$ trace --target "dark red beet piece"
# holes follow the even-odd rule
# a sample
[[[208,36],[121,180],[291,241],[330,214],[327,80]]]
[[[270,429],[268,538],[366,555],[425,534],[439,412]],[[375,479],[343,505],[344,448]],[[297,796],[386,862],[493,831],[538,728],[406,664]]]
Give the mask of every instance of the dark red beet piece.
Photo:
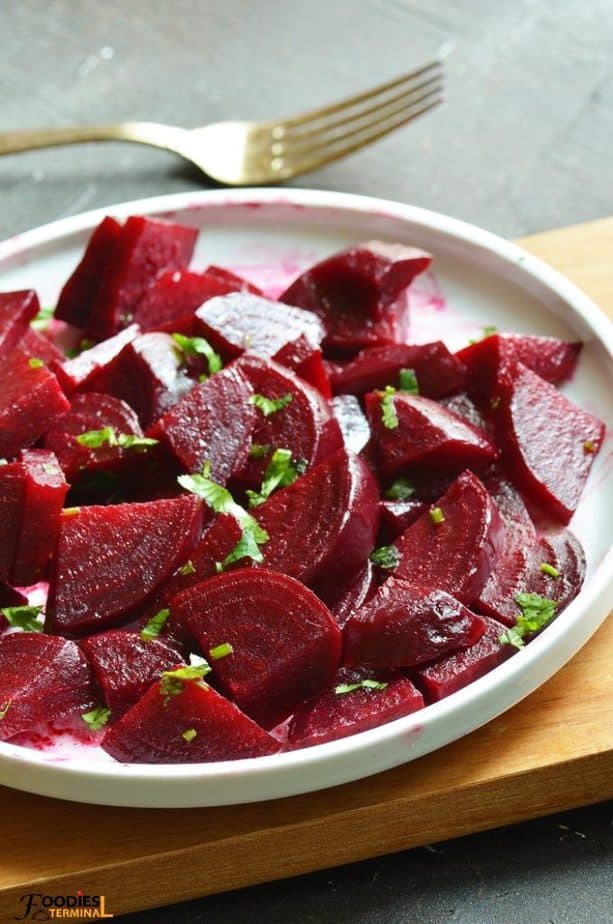
[[[51,577],[46,630],[67,635],[80,635],[104,629],[122,622],[162,584],[188,557],[200,534],[202,522],[202,502],[194,495],[137,504],[83,507],[64,513]]]
[[[37,314],[40,309],[38,297],[34,290],[23,290],[12,292],[0,292],[0,360],[8,356],[21,340],[29,328],[29,323]]]
[[[499,388],[500,403],[495,411],[496,431],[504,462],[512,481],[528,499],[558,521],[568,523],[575,511],[593,462],[604,437],[604,424],[588,412],[578,407],[556,389],[522,364],[518,364],[513,377],[507,377]]]
[[[328,403],[319,393],[289,370],[271,361],[247,354],[235,363],[249,381],[254,392],[271,399],[278,399],[289,394],[292,400],[285,407],[267,416],[258,410],[253,436],[253,443],[291,450],[292,458],[305,460],[308,466],[314,466],[342,446],[341,432]],[[240,483],[248,487],[259,488],[268,463],[267,459],[250,458],[238,477]]]
[[[80,645],[91,667],[94,679],[103,696],[105,703],[115,715],[122,714],[143,696],[164,670],[170,670],[179,665],[182,659],[178,649],[169,641],[156,637],[144,642],[139,633],[120,630],[110,630],[81,640]]]
[[[414,680],[423,692],[428,702],[437,701],[461,689],[484,675],[510,657],[516,650],[513,646],[500,643],[500,637],[503,630],[499,623],[494,620],[484,617],[486,627],[484,633],[476,643],[465,649],[450,655],[429,665],[416,669],[413,673]]]
[[[409,499],[405,500],[382,500],[379,505],[380,515],[380,524],[378,544],[383,545],[393,542],[397,538],[428,509],[428,504],[420,500]]]
[[[359,395],[389,385],[398,387],[400,369],[411,369],[415,372],[419,387],[419,393],[430,398],[440,398],[460,390],[466,385],[466,368],[447,348],[440,340],[432,343],[415,345],[393,344],[365,349],[347,364],[338,367],[330,379],[335,394],[344,393]]]
[[[312,746],[341,738],[373,728],[415,712],[424,706],[423,696],[406,677],[390,674],[374,676],[372,672],[342,669],[338,672],[334,688],[299,706],[290,724],[288,746],[292,750]],[[338,686],[357,684],[366,679],[385,684],[383,689],[359,687],[346,693],[337,694],[334,689]]]
[[[313,346],[318,346],[323,339],[324,331],[322,324],[312,313],[245,292],[236,292],[232,294],[211,299],[196,311],[195,332],[206,338],[226,361],[236,358],[245,352],[265,358],[272,356],[288,343],[304,335]]]
[[[272,357],[274,361],[291,369],[301,378],[317,389],[325,398],[330,399],[332,394],[327,372],[324,364],[322,352],[320,348],[312,345],[305,335],[302,335],[295,340],[288,343],[279,350]]]
[[[209,265],[206,269],[206,274],[226,282],[234,285],[235,289],[242,291],[247,291],[257,295],[264,295],[264,292],[254,284],[225,268],[214,265]]]
[[[339,664],[341,640],[340,631],[329,610],[310,590],[290,577],[262,568],[250,568],[218,575],[180,594],[171,601],[171,613],[195,638],[223,687],[245,713],[266,728],[272,728],[292,712],[298,702],[316,694],[331,684]],[[216,661],[209,652],[226,642],[232,646],[232,652]]]
[[[138,336],[125,346],[118,355],[89,379],[88,390],[107,393],[127,402],[136,412],[143,428],[147,428],[182,397],[194,385],[182,369],[180,354],[171,335],[159,332],[150,332]]]
[[[342,629],[354,612],[370,599],[376,591],[376,576],[372,565],[369,560],[362,570],[346,589],[330,609],[338,625]]]
[[[431,510],[421,516],[395,543],[400,553],[400,561],[393,575],[427,587],[446,591],[468,606],[477,598],[495,565],[504,542],[504,527],[503,522],[489,494],[476,476],[469,472],[463,472],[437,503],[444,518],[442,522],[434,522]]]
[[[371,434],[368,422],[361,408],[358,400],[355,396],[347,395],[340,395],[333,398],[331,404],[333,412],[339,424],[346,449],[355,453],[361,452],[369,442]]]
[[[55,425],[57,421],[71,406],[64,396],[56,378],[44,365],[38,365],[17,350],[2,364],[0,371],[0,458],[9,458],[16,455],[20,449],[29,448],[48,430]]]
[[[0,641],[0,715],[4,714],[0,721],[0,740],[7,740],[20,733],[28,731],[40,723],[60,719],[70,714],[87,711],[94,703],[90,672],[86,660],[75,643],[65,639],[32,632],[17,632],[1,636]]]
[[[59,529],[61,512],[68,487],[62,471],[55,456],[50,452],[42,450],[31,450],[23,453],[20,463],[24,472],[24,495],[23,518],[15,552],[10,582],[19,586],[27,586],[35,583],[43,577],[55,545]]]
[[[238,285],[205,272],[197,273],[184,270],[169,270],[161,273],[145,291],[134,309],[134,320],[143,331],[162,330],[192,334],[194,329],[194,312],[207,300],[237,291]]]
[[[0,465],[0,581],[9,582],[23,518],[25,495],[25,476],[23,465],[19,462]]]
[[[27,605],[28,601],[27,597],[19,591],[0,581],[0,634],[7,628],[9,624],[1,609],[5,607],[15,607]]]
[[[45,364],[55,372],[54,365],[63,362],[65,358],[63,354],[48,337],[31,327],[30,326],[21,338],[18,345],[20,351],[29,358],[41,359]]]
[[[107,215],[94,231],[88,242],[82,259],[62,289],[55,312],[55,317],[81,328],[87,328],[102,282],[103,277],[110,263],[114,248],[121,234],[121,225],[114,219]]]
[[[140,329],[136,324],[132,324],[114,336],[83,351],[77,356],[60,363],[54,364],[53,370],[66,394],[70,394],[75,391],[83,391],[92,390],[91,382],[98,372],[103,369],[122,351],[124,347],[139,335]]]
[[[397,426],[389,429],[383,421],[382,392],[372,392],[366,396],[366,410],[374,441],[379,466],[385,476],[390,477],[404,470],[449,471],[460,471],[466,468],[485,469],[496,459],[498,451],[495,445],[484,432],[479,430],[430,399],[401,392],[384,399],[391,402],[397,418]]]
[[[280,743],[245,715],[234,705],[206,684],[191,681],[184,683],[182,691],[167,697],[157,683],[117,722],[107,731],[100,746],[116,760],[125,763],[197,763],[258,757],[277,752],[281,747]]]
[[[484,632],[483,620],[446,592],[391,578],[382,585],[373,599],[354,614],[343,629],[343,663],[348,666],[366,665],[379,668],[414,667],[473,644]]]
[[[277,491],[260,507],[254,508],[254,515],[269,535],[269,540],[262,548],[266,565],[290,575],[313,587],[327,600],[338,600],[339,593],[364,567],[373,548],[378,526],[378,489],[372,474],[358,457],[341,450],[297,480],[293,485]]]
[[[483,431],[489,436],[493,436],[493,425],[489,417],[486,417],[472,400],[464,391],[460,393],[440,400],[442,406],[476,428]]]
[[[254,406],[248,402],[253,390],[248,380],[238,367],[231,365],[195,386],[150,429],[149,435],[163,442],[183,470],[187,472],[200,472],[205,462],[210,462],[212,479],[224,484],[233,474],[241,469],[248,461],[252,434],[258,414]]]

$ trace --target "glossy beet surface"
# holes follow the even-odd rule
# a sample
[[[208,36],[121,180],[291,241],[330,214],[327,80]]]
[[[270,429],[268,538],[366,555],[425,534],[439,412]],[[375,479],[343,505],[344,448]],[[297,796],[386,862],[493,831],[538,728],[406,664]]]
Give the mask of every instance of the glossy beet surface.
[[[32,450],[23,453],[20,462],[24,477],[24,493],[22,518],[11,573],[11,583],[20,586],[28,586],[34,584],[44,576],[56,543],[60,525],[61,513],[68,486],[57,460],[52,453],[42,450]]]
[[[276,352],[272,357],[274,361],[291,369],[302,379],[317,389],[325,398],[330,399],[332,394],[329,380],[321,349],[314,344],[302,333],[297,339],[289,341]]]
[[[39,359],[55,373],[56,373],[55,365],[64,361],[64,354],[52,341],[49,337],[30,326],[19,340],[18,346],[19,350],[30,359]]]
[[[171,601],[171,614],[197,641],[204,656],[208,658],[221,685],[246,713],[264,727],[272,728],[291,713],[299,701],[316,694],[332,683],[340,658],[340,630],[328,609],[313,593],[297,581],[279,573],[260,568],[235,571],[219,575],[184,592]],[[233,651],[216,660],[214,656],[215,649],[228,643]]]
[[[29,327],[29,323],[37,314],[40,309],[38,297],[32,289],[12,292],[0,292],[0,360],[8,356],[14,348],[22,339]]]
[[[25,473],[22,463],[14,462],[0,466],[0,581],[9,582],[20,534],[23,518],[25,495]]]
[[[138,324],[143,331],[154,330],[164,330],[189,334],[193,333],[194,323],[194,311],[209,299],[236,291],[240,285],[207,273],[197,273],[184,270],[169,270],[161,273],[143,293],[134,310],[134,322]]]
[[[174,499],[104,507],[96,506],[78,508],[63,514],[54,568],[51,575],[49,604],[47,614],[47,631],[69,635],[79,635],[101,630],[125,621],[141,602],[151,595],[186,560],[200,533],[202,521],[202,502],[193,495]]]
[[[63,287],[60,294],[55,312],[57,318],[83,329],[88,327],[102,282],[104,273],[111,260],[114,247],[121,235],[121,225],[111,217],[107,215],[94,231],[90,238],[81,261]]]
[[[0,717],[0,740],[7,740],[19,733],[28,731],[39,724],[88,710],[94,703],[90,672],[86,660],[75,643],[68,640],[32,632],[4,634],[0,639]]]
[[[357,610],[375,594],[377,585],[375,570],[369,560],[355,579],[348,585],[339,598],[331,607],[331,611],[341,630],[356,610]]]
[[[333,412],[339,424],[346,449],[357,454],[361,452],[367,445],[371,436],[369,424],[356,397],[351,395],[340,395],[333,398],[331,404]]]
[[[124,347],[139,335],[140,329],[137,325],[132,324],[114,336],[84,350],[75,357],[53,365],[53,370],[66,394],[77,391],[97,390],[90,384],[99,371],[103,369],[122,351]]]
[[[365,349],[347,364],[338,367],[330,378],[334,393],[361,395],[388,385],[398,387],[400,374],[401,369],[411,369],[416,373],[420,394],[430,398],[438,398],[460,391],[466,384],[466,370],[462,362],[448,350],[440,340],[432,343],[415,345],[393,344]]]
[[[15,456],[19,451],[30,447],[51,428],[70,407],[55,377],[45,366],[33,361],[17,350],[3,364],[0,379],[0,458],[10,458]]]
[[[380,502],[379,508],[380,514],[379,545],[384,545],[392,542],[396,539],[423,514],[428,511],[428,504],[422,501],[410,499],[404,500],[384,500]]]

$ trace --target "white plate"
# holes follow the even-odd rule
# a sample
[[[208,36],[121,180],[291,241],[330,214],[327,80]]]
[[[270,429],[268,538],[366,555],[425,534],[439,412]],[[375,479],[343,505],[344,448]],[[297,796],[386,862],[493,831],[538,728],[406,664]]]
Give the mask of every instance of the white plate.
[[[452,348],[462,344],[481,326],[493,324],[502,329],[579,338],[585,342],[578,373],[565,391],[577,402],[612,423],[610,397],[613,392],[611,327],[596,306],[570,282],[514,245],[477,228],[438,214],[396,203],[339,193],[272,189],[190,193],[133,202],[71,218],[22,234],[0,245],[0,289],[36,287],[44,304],[53,304],[60,286],[76,263],[90,233],[104,215],[148,214],[169,217],[202,228],[194,264],[198,267],[213,262],[236,268],[252,279],[278,288],[310,262],[363,239],[377,238],[416,244],[434,253],[434,276],[426,284],[447,301],[445,309],[430,296],[415,296],[413,335],[422,341],[442,336]],[[149,766],[117,764],[97,750],[32,750],[5,743],[0,744],[0,783],[40,794],[94,803],[140,807],[188,807],[241,803],[294,795],[358,779],[415,759],[474,730],[515,704],[554,674],[591,636],[613,606],[611,449],[608,441],[596,462],[579,509],[571,525],[587,549],[588,573],[583,591],[558,619],[527,647],[491,673],[448,698],[413,715],[345,739],[291,753],[215,764]]]

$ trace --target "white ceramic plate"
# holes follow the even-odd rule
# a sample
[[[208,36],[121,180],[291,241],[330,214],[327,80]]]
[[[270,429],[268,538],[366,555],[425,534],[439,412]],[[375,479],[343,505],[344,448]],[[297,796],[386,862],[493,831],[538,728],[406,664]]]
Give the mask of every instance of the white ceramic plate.
[[[443,339],[457,348],[484,325],[495,324],[499,329],[555,335],[585,341],[578,374],[565,390],[575,401],[612,423],[613,341],[610,325],[592,302],[567,280],[516,246],[482,230],[444,216],[405,205],[344,194],[287,189],[200,192],[137,201],[63,220],[21,235],[0,245],[0,290],[36,287],[44,304],[53,304],[61,285],[76,264],[89,235],[104,215],[146,214],[172,218],[202,228],[193,266],[202,267],[212,262],[232,267],[265,286],[278,290],[309,263],[360,240],[376,238],[415,244],[434,253],[433,276],[418,285],[413,307],[413,340]],[[80,749],[64,742],[45,750],[33,750],[5,743],[0,744],[0,784],[50,796],[95,803],[141,807],[189,807],[258,801],[322,789],[367,776],[414,759],[467,734],[515,704],[554,674],[589,639],[613,606],[611,445],[608,440],[595,464],[580,507],[571,525],[587,549],[588,571],[584,588],[576,600],[531,644],[488,675],[450,697],[417,713],[352,737],[292,753],[214,764],[149,766],[116,764],[98,749]]]

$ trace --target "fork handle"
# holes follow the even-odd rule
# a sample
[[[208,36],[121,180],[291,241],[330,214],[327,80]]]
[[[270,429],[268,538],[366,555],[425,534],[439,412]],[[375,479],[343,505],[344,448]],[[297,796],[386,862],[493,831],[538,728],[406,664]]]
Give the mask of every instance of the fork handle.
[[[35,149],[97,141],[115,141],[139,143],[181,153],[184,137],[188,134],[187,130],[178,127],[148,122],[124,122],[76,127],[64,127],[38,130],[14,131],[0,133],[0,155]]]

